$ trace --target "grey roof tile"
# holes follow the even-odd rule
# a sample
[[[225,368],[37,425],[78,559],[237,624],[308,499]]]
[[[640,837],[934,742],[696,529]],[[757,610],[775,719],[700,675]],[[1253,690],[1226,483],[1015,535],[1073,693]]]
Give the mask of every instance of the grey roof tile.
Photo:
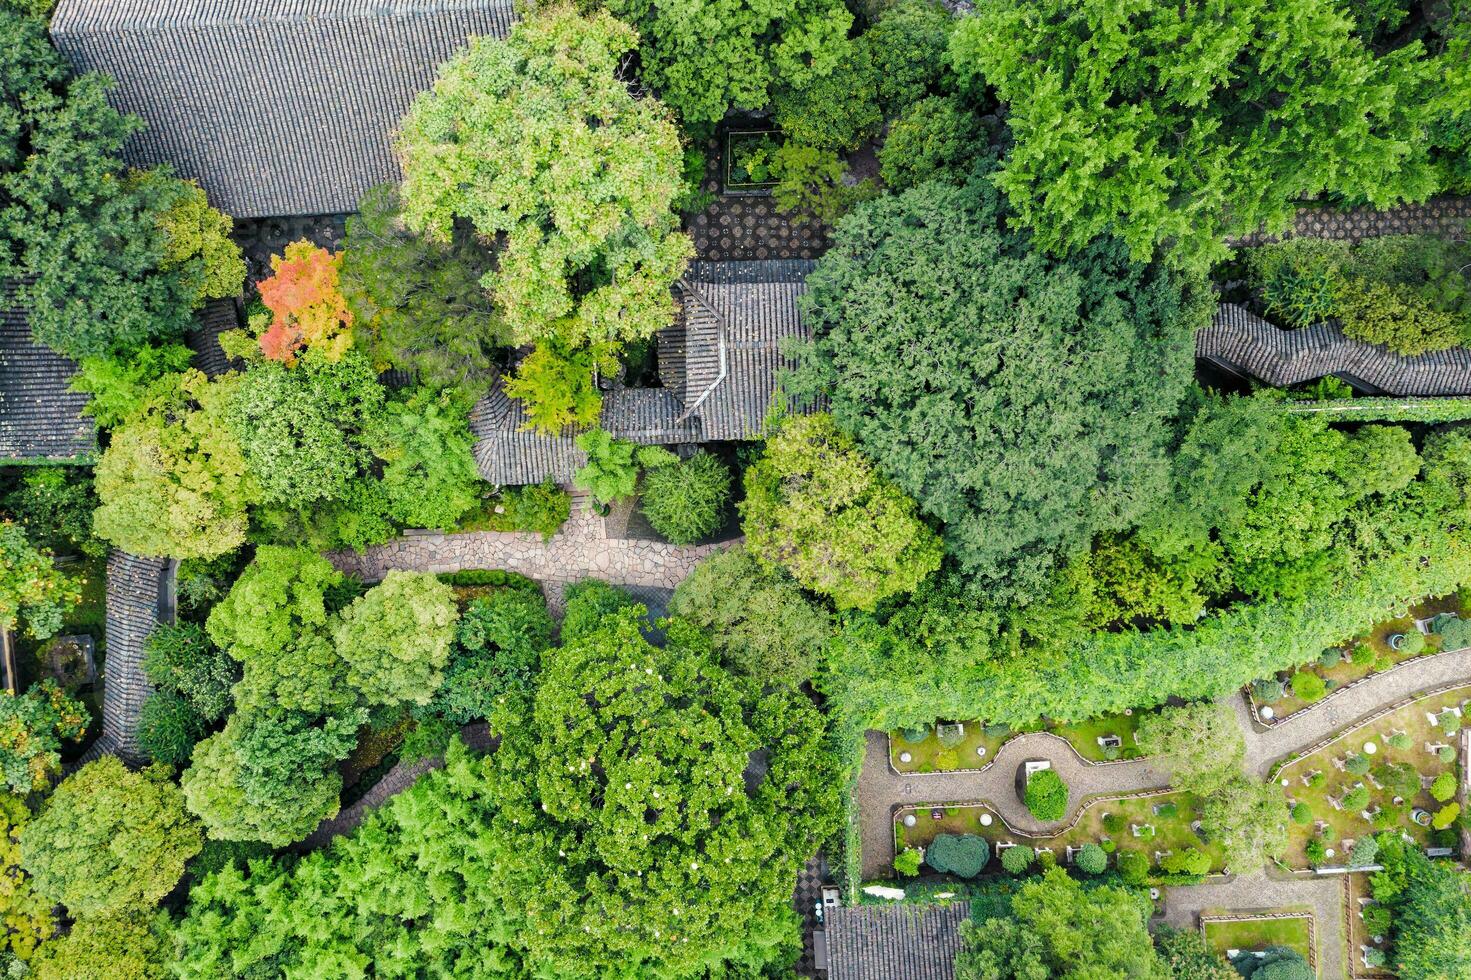
[[[954,973],[953,961],[960,944],[958,928],[970,915],[970,903],[960,902],[942,906],[897,905],[832,908],[826,911],[824,918],[829,980],[952,980]]]
[[[14,284],[0,284],[0,459],[75,459],[93,454],[96,449],[96,430],[93,421],[81,413],[90,396],[70,390],[69,382],[76,370],[75,363],[34,342],[27,314],[14,298]]]
[[[1291,330],[1283,330],[1236,304],[1221,304],[1211,324],[1196,335],[1196,356],[1246,373],[1270,385],[1285,386],[1332,375],[1345,376],[1384,393],[1397,396],[1450,396],[1471,394],[1471,351],[1461,347],[1410,357],[1398,355],[1383,346],[1347,338],[1336,324],[1327,323]]]
[[[216,206],[239,218],[352,212],[365,189],[399,176],[390,136],[416,93],[430,87],[440,64],[474,35],[505,36],[514,17],[511,0],[60,0],[50,27],[56,44],[79,71],[102,71],[116,78],[113,104],[144,119],[147,129],[129,140],[125,157],[136,167],[170,162],[180,175],[198,179]]]
[[[138,720],[143,703],[154,689],[142,671],[144,647],[148,635],[158,623],[173,620],[173,579],[175,566],[169,559],[140,557],[114,550],[107,563],[103,718],[99,752],[116,753],[127,761],[139,761],[141,755],[137,741]]]

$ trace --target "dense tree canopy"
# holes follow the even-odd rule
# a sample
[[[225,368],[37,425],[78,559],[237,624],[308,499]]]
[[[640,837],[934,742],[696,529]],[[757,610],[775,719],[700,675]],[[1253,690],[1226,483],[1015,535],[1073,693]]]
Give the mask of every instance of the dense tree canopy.
[[[990,85],[1007,105],[1014,146],[997,180],[1046,249],[1080,250],[1105,231],[1121,237],[1137,257],[1148,258],[1160,243],[1174,246],[1183,262],[1201,264],[1224,256],[1223,236],[1285,227],[1298,201],[1328,191],[1383,207],[1404,200],[1423,200],[1438,189],[1428,127],[1471,95],[1470,78],[1449,59],[1427,60],[1418,41],[1376,57],[1356,34],[1347,5],[1330,0],[1255,0],[1222,7],[1199,0],[1178,4],[1138,3],[1122,11],[1114,0],[1047,0],[1037,3],[985,0],[955,30],[950,52],[956,73],[976,86]]]
[[[1196,702],[1183,705],[1166,707],[1141,719],[1134,739],[1142,754],[1159,755],[1171,771],[1171,786],[1181,791],[1202,794],[1214,791],[1240,770],[1245,751],[1244,740],[1232,709],[1225,702]]]
[[[457,617],[452,589],[427,573],[390,570],[385,578],[343,611],[332,633],[338,654],[347,665],[347,682],[369,705],[425,704],[441,684]]]
[[[54,634],[60,629],[65,611],[78,601],[79,595],[72,581],[54,566],[51,554],[32,543],[23,526],[13,521],[0,519],[0,631],[14,630],[23,620],[28,635],[43,639]]]
[[[169,770],[157,768],[138,773],[128,771],[116,757],[105,756],[80,768],[59,785],[38,818],[21,832],[22,861],[38,892],[63,905],[76,917],[112,916],[148,910],[182,878],[186,862],[200,850],[202,839],[197,823],[185,812],[183,796],[170,780]]]
[[[745,472],[746,499],[739,505],[750,554],[767,565],[786,568],[804,587],[832,597],[839,608],[871,608],[881,599],[912,590],[941,563],[941,545],[935,533],[918,517],[913,499],[883,476],[826,414],[791,417],[768,439],[762,458]]]
[[[495,268],[481,278],[512,341],[522,344],[556,340],[571,348],[604,347],[648,336],[674,319],[674,300],[669,287],[682,272],[692,249],[671,206],[681,189],[682,157],[678,133],[666,110],[652,99],[635,97],[619,75],[620,58],[636,44],[636,33],[604,12],[584,18],[568,8],[554,8],[518,21],[507,39],[477,38],[442,67],[435,87],[418,98],[403,123],[398,143],[405,173],[401,196],[407,226],[448,244],[457,218],[467,220],[485,240],[500,240]]]
[[[830,392],[834,419],[928,515],[943,523],[948,550],[997,597],[1037,599],[1059,559],[1086,547],[1093,533],[1126,527],[1166,487],[1165,424],[1191,381],[1192,332],[1207,315],[1197,288],[1162,268],[1133,264],[1117,242],[1098,242],[1067,261],[1051,260],[1032,250],[1030,236],[1006,229],[1004,205],[984,180],[959,188],[932,184],[860,207],[836,232],[835,244],[809,279],[808,309],[816,340],[810,383]]]

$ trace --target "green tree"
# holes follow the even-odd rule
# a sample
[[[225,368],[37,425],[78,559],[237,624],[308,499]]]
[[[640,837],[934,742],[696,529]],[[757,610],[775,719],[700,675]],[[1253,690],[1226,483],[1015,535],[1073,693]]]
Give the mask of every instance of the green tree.
[[[1271,859],[1280,856],[1285,850],[1288,842],[1287,809],[1280,787],[1274,784],[1262,784],[1239,774],[1203,799],[1200,814],[1202,826],[1211,839],[1225,845],[1227,867],[1233,875],[1248,874],[1260,869]]]
[[[565,594],[565,609],[561,627],[561,640],[565,644],[580,640],[600,629],[603,620],[616,612],[634,606],[633,599],[626,590],[596,579],[585,579],[567,587]]]
[[[0,278],[26,278],[18,292],[37,340],[73,358],[126,351],[153,338],[181,337],[189,321],[191,296],[178,275],[164,271],[167,244],[157,218],[173,204],[174,191],[167,180],[136,182],[123,179],[121,153],[126,138],[140,127],[136,118],[119,114],[107,101],[110,80],[96,72],[75,76],[47,36],[46,20],[0,8],[0,101],[8,107],[0,143]]]
[[[1203,936],[1197,931],[1178,930],[1168,927],[1161,927],[1155,934],[1156,949],[1167,969],[1167,975],[1176,980],[1236,980],[1239,976],[1223,957],[1207,944]]]
[[[532,971],[587,977],[616,968],[651,976],[685,975],[739,955],[753,968],[787,953],[789,891],[805,855],[834,828],[838,772],[823,743],[821,720],[805,697],[784,689],[762,693],[753,683],[732,677],[712,662],[692,631],[672,627],[666,649],[653,648],[641,635],[643,608],[635,605],[607,615],[598,628],[545,655],[533,711],[507,717],[500,747],[486,762],[498,807],[488,820],[494,870],[486,882],[489,900],[502,902]],[[750,752],[765,750],[764,775],[748,771]],[[749,950],[752,943],[769,947],[759,954]]]
[[[1201,701],[1178,706],[1169,706],[1141,717],[1134,739],[1142,754],[1163,757],[1161,761],[1171,769],[1171,786],[1180,791],[1203,795],[1213,792],[1240,772],[1245,750],[1244,739],[1231,708],[1223,702]]]
[[[207,729],[203,716],[186,700],[173,692],[155,691],[148,695],[139,712],[137,736],[139,746],[144,755],[153,762],[178,767],[187,763],[196,743],[205,736]]]
[[[529,428],[548,434],[560,433],[568,426],[594,425],[599,421],[602,399],[595,382],[595,372],[613,369],[617,361],[608,345],[572,351],[556,340],[546,340],[518,362],[515,373],[504,381],[504,390],[507,395],[523,402]]]
[[[347,665],[347,683],[370,705],[426,704],[443,680],[442,670],[448,658],[457,614],[452,589],[427,573],[390,570],[384,579],[343,611],[332,633],[337,652]]]
[[[632,496],[636,490],[640,465],[668,465],[673,463],[674,456],[656,447],[640,446],[630,441],[615,438],[600,428],[593,428],[577,437],[576,446],[587,456],[587,461],[574,475],[574,486],[589,493],[599,502],[609,503]]]
[[[219,391],[199,372],[193,370],[170,376],[140,414],[115,431],[96,469],[95,487],[100,503],[93,518],[97,535],[131,554],[184,558],[208,558],[235,550],[243,544],[247,527],[246,507],[257,499],[260,490],[237,440],[220,416]]]
[[[39,893],[66,906],[73,917],[86,918],[148,911],[177,884],[189,859],[199,852],[203,842],[197,823],[185,812],[183,794],[170,782],[168,769],[153,768],[140,773],[131,772],[115,757],[105,756],[82,767],[58,785],[39,817],[22,831],[20,841],[23,864]]]
[[[955,980],[1039,980],[1046,977],[1087,977],[1091,980],[1167,980],[1171,975],[1155,952],[1147,927],[1152,908],[1146,896],[1135,890],[1113,886],[1084,887],[1056,867],[1021,886],[1012,898],[1010,918],[988,918],[984,922],[966,921],[960,926],[961,946],[955,961]]]
[[[494,353],[510,339],[489,295],[479,282],[490,270],[489,257],[465,227],[454,227],[448,244],[410,231],[404,223],[397,189],[391,184],[370,189],[359,203],[358,212],[347,219],[340,284],[354,317],[360,344],[366,343],[375,358],[412,373],[421,384],[452,390],[459,396],[472,401],[487,392],[496,375]]]
[[[1033,774],[1027,779],[1024,797],[1025,806],[1038,821],[1049,822],[1060,820],[1067,813],[1068,787],[1057,773],[1050,769],[1046,769]]]
[[[0,632],[13,630],[24,620],[27,635],[40,639],[48,638],[60,630],[66,612],[77,604],[81,596],[72,580],[54,567],[50,553],[37,548],[30,540],[24,527],[10,520],[0,520]]]
[[[264,841],[279,849],[306,837],[321,821],[338,813],[342,778],[335,765],[350,754],[356,743],[356,731],[367,716],[360,712],[323,720],[301,712],[264,709],[236,712],[221,731],[196,745],[191,766],[181,776],[182,793],[190,811],[201,819],[211,839],[233,841]]]
[[[167,966],[169,950],[166,923],[152,922],[141,915],[84,919],[74,924],[67,934],[44,944],[31,964],[32,976],[37,980],[90,980],[104,976],[114,980],[164,980],[169,974]]]
[[[827,414],[791,417],[769,438],[761,459],[745,471],[746,499],[739,505],[750,554],[766,565],[785,568],[806,588],[831,596],[839,608],[871,608],[882,599],[910,591],[939,566],[942,552],[938,537],[917,515],[914,501],[878,472]]]
[[[22,471],[19,483],[3,500],[4,509],[25,528],[27,535],[36,546],[56,554],[101,557],[106,554],[107,546],[92,534],[92,512],[96,506],[90,471],[85,468],[68,466],[29,466]]]
[[[1079,250],[1103,232],[1120,236],[1136,257],[1148,258],[1161,243],[1173,247],[1179,261],[1201,267],[1225,255],[1224,236],[1286,229],[1299,200],[1328,192],[1384,207],[1406,200],[1422,200],[1438,189],[1428,126],[1467,97],[1467,79],[1446,60],[1428,59],[1417,41],[1377,57],[1354,32],[1346,6],[1329,0],[1299,0],[1235,4],[1226,12],[1199,0],[1180,5],[1142,4],[1122,13],[1110,0],[1054,0],[1024,5],[988,0],[958,25],[951,43],[952,64],[963,81],[992,87],[1008,107],[1007,121],[1015,141],[997,182],[1046,250]]]
[[[74,390],[92,395],[84,410],[102,428],[115,428],[146,410],[156,392],[168,386],[165,376],[188,370],[194,353],[183,343],[139,346],[125,356],[99,355],[82,358],[69,384]]]
[[[54,902],[48,901],[35,891],[30,876],[22,869],[19,835],[33,818],[20,796],[0,794],[0,870],[5,876],[7,887],[0,898],[0,960],[6,955],[28,961],[42,942],[50,938],[55,932]]]
[[[484,239],[501,242],[494,269],[481,278],[514,344],[556,341],[573,350],[645,338],[672,322],[676,310],[670,286],[681,274],[693,249],[671,206],[682,189],[682,153],[678,132],[666,110],[651,98],[636,98],[618,75],[620,60],[638,41],[634,31],[601,11],[585,18],[562,6],[517,21],[507,39],[480,37],[442,66],[437,86],[417,98],[400,128],[399,147],[405,175],[401,191],[405,224],[435,240],[449,243],[456,218],[466,219]]]
[[[614,0],[607,9],[637,27],[642,39],[640,56],[644,78],[687,123],[717,123],[730,108],[763,109],[779,84],[800,85],[833,71],[849,50],[848,35],[853,22],[851,12],[838,0],[787,0],[759,6],[726,0],[677,8],[647,0]]]
[[[690,544],[712,534],[722,526],[730,496],[731,472],[720,459],[702,449],[688,459],[651,469],[645,474],[640,492],[639,506],[653,528],[674,544]]]
[[[390,403],[373,451],[384,462],[380,479],[390,518],[407,527],[452,530],[458,521],[479,502],[479,493],[483,485],[473,456],[474,438],[469,429],[465,404],[441,397],[430,397],[424,391],[404,403]]]
[[[232,298],[240,294],[246,275],[245,262],[239,246],[232,240],[233,222],[229,216],[209,206],[206,194],[195,181],[180,180],[158,171],[133,174],[131,179],[145,185],[157,184],[167,205],[153,215],[163,241],[160,268],[177,277],[185,300],[191,308],[200,308],[210,299]]]
[[[827,74],[809,76],[803,84],[782,87],[775,91],[773,120],[790,142],[826,150],[850,151],[881,128],[883,117],[878,101],[879,79],[867,37],[861,37],[849,43],[847,52]]]
[[[9,792],[21,797],[46,789],[61,769],[60,749],[63,741],[79,742],[84,734],[89,717],[86,706],[60,689],[54,680],[47,678],[33,685],[18,696],[0,690],[0,778]]]
[[[940,89],[948,70],[948,45],[956,20],[944,6],[934,0],[898,0],[885,8],[864,36],[870,50],[876,75],[877,95],[885,115],[891,118],[904,112],[917,102]]]
[[[706,558],[677,586],[667,612],[709,632],[713,650],[732,672],[761,681],[776,680],[796,686],[811,678],[833,627],[828,612],[807,599],[790,576],[761,564],[743,549],[738,547]]]
[[[213,722],[223,717],[232,705],[231,687],[239,678],[239,668],[230,657],[211,642],[203,627],[198,624],[185,621],[174,624],[158,624],[147,638],[142,667],[149,680],[158,690],[178,695],[187,701],[205,721]]]
[[[1424,980],[1463,975],[1471,968],[1471,893],[1471,877],[1450,862],[1432,861],[1415,848],[1400,848],[1393,852],[1394,872],[1403,878],[1403,892],[1393,897],[1394,949],[1391,961],[1397,975],[1408,980]],[[1380,898],[1380,875],[1375,874],[1375,898],[1383,901],[1390,897]]]
[[[864,205],[837,229],[834,245],[809,278],[808,317],[816,338],[801,387],[830,392],[833,418],[929,516],[943,522],[948,551],[998,599],[1036,600],[1062,558],[1083,551],[1096,533],[1127,528],[1166,487],[1165,426],[1191,381],[1194,331],[1208,316],[1204,292],[1164,268],[1132,264],[1120,243],[1102,240],[1064,262],[1036,253],[1031,236],[1005,227],[1006,211],[995,190],[978,178],[962,188],[933,184]]]
[[[977,161],[987,150],[985,134],[974,112],[961,99],[954,97],[930,96],[916,102],[891,122],[885,141],[877,153],[884,183],[894,194],[911,189],[931,180],[943,180],[962,185]]]
[[[1088,841],[1079,851],[1075,858],[1075,865],[1081,871],[1090,875],[1102,874],[1107,868],[1108,861],[1107,854],[1100,845]]]
[[[457,726],[488,718],[497,704],[510,694],[529,694],[539,669],[540,655],[550,646],[553,624],[543,597],[531,590],[501,589],[469,601],[456,624],[455,639],[444,673],[444,681],[425,711],[439,715]]]

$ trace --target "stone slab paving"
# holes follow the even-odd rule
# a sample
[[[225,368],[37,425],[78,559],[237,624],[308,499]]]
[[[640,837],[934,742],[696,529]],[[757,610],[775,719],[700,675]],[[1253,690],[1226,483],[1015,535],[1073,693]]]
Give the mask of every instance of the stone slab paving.
[[[475,532],[456,534],[413,532],[360,553],[347,551],[327,555],[338,569],[360,576],[364,581],[378,581],[392,568],[440,573],[469,569],[502,569],[523,574],[541,583],[554,610],[559,607],[563,587],[591,576],[618,585],[672,589],[705,557],[734,543],[730,542],[683,547],[661,542],[607,537],[601,518],[584,510],[576,510],[553,540],[545,543],[539,535],[511,532]]]
[[[1420,204],[1405,204],[1385,210],[1377,210],[1369,206],[1340,209],[1307,207],[1299,209],[1294,222],[1293,234],[1298,236],[1359,241],[1367,238],[1398,234],[1464,235],[1471,220],[1471,197],[1441,196]],[[1254,245],[1271,239],[1267,236],[1253,234],[1231,242],[1236,245]]]
[[[1325,980],[1336,980],[1347,975],[1344,967],[1343,904],[1343,881],[1338,877],[1287,877],[1274,873],[1261,873],[1165,889],[1163,922],[1181,930],[1196,930],[1201,911],[1228,910],[1234,913],[1303,907],[1312,909],[1318,973]]]
[[[711,139],[707,147],[705,175],[701,189],[717,197],[703,210],[687,217],[686,228],[692,239],[699,259],[709,261],[784,259],[812,259],[820,257],[830,244],[828,228],[809,216],[804,221],[778,212],[771,196],[721,195],[720,163],[721,155],[718,140]]]

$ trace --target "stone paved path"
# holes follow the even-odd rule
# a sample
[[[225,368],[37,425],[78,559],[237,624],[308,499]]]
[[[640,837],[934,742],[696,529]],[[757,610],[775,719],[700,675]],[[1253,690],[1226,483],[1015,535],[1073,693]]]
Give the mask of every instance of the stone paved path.
[[[1165,889],[1163,921],[1177,929],[1194,931],[1198,926],[1198,914],[1210,910],[1238,912],[1275,910],[1296,907],[1310,908],[1314,915],[1313,927],[1319,976],[1327,980],[1344,977],[1343,884],[1340,877],[1290,878],[1264,872],[1220,881]]]
[[[541,583],[555,610],[564,586],[592,576],[617,585],[672,588],[684,579],[700,560],[734,542],[682,547],[660,542],[606,537],[601,517],[576,508],[570,519],[550,542],[543,542],[539,535],[507,532],[476,532],[457,534],[414,532],[361,553],[339,552],[327,555],[337,568],[375,582],[392,569],[445,572],[467,569],[502,569],[521,573]]]
[[[863,872],[866,879],[884,874],[893,862],[892,809],[901,804],[986,802],[1016,831],[1043,836],[1066,824],[1086,798],[1101,795],[1119,795],[1167,787],[1169,774],[1147,759],[1101,765],[1086,764],[1065,741],[1042,732],[1019,736],[1004,744],[991,767],[982,772],[898,774],[890,767],[886,734],[870,730],[859,786],[859,805],[862,816]],[[1228,699],[1246,740],[1245,768],[1255,778],[1264,780],[1273,763],[1309,748],[1325,738],[1415,694],[1463,681],[1471,684],[1471,648],[1433,656],[1373,675],[1359,684],[1342,689],[1312,707],[1263,731],[1252,719],[1243,696],[1233,693]],[[1039,825],[1017,798],[1014,775],[1021,761],[1046,758],[1069,786],[1068,816],[1062,821]]]

